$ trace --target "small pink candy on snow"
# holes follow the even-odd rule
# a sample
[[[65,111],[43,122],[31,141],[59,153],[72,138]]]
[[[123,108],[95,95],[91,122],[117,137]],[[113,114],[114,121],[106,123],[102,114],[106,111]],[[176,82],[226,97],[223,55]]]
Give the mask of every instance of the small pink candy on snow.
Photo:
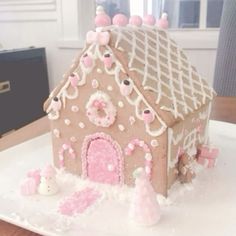
[[[38,185],[40,182],[40,174],[41,170],[39,169],[32,169],[34,170],[30,170],[27,174],[27,177],[32,178],[35,180],[36,185]]]
[[[105,53],[107,54],[104,54],[103,61],[106,68],[110,69],[111,68],[113,63],[113,59],[111,55],[109,53]]]
[[[116,14],[113,18],[112,22],[113,22],[114,25],[121,26],[126,26],[128,23],[128,18],[123,14]]]
[[[88,68],[92,67],[93,63],[93,59],[91,58],[92,57],[87,54],[86,54],[82,57],[82,61],[85,67]]]
[[[25,179],[24,179],[21,184],[20,187],[20,191],[22,195],[27,196],[35,194],[37,192],[37,188],[38,184],[37,186],[35,179],[33,178],[29,178],[29,177]]]
[[[140,26],[142,25],[142,18],[140,16],[136,15],[132,16],[131,16],[129,20],[129,24],[131,25]]]
[[[78,85],[79,79],[78,75],[73,73],[69,76],[69,80],[72,86],[75,87]]]
[[[159,28],[164,29],[168,29],[168,25],[169,25],[167,18],[168,17],[167,13],[163,13],[160,19],[158,19],[156,23],[158,27]]]
[[[55,169],[50,165],[47,166],[42,170],[40,174],[42,178],[43,177],[54,177],[56,173]]]
[[[143,19],[143,23],[147,25],[155,25],[156,21],[155,17],[152,15],[146,15]]]

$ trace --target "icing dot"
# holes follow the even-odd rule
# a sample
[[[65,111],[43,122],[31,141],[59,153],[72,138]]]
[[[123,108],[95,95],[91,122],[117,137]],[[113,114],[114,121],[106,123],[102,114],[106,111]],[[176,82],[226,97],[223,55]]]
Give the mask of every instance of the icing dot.
[[[151,153],[146,153],[145,158],[147,161],[151,161],[152,160],[152,156]]]
[[[80,121],[79,126],[81,129],[85,128],[85,125],[82,121],[81,123]]]
[[[131,116],[129,118],[130,125],[133,125],[134,124],[136,120],[135,117]]]
[[[110,163],[107,167],[107,168],[111,173],[114,169],[114,166],[111,164]]]
[[[151,142],[151,146],[153,147],[157,147],[159,145],[157,140],[156,139],[152,139]]]
[[[58,138],[60,137],[60,131],[58,129],[54,129],[53,132],[53,133],[57,139]]]
[[[73,135],[70,139],[71,142],[76,142],[77,140]]]
[[[125,50],[120,46],[117,48],[118,50],[123,52]]]
[[[108,86],[107,89],[108,91],[112,91],[113,89],[113,87],[112,86]]]
[[[121,124],[119,124],[118,127],[120,131],[124,131],[125,129],[125,127]]]
[[[64,123],[69,126],[71,123],[72,122],[68,119],[66,119],[65,118]]]
[[[92,82],[92,87],[94,88],[98,88],[99,86],[99,84],[97,80],[95,79],[93,79]]]
[[[75,105],[74,104],[71,108],[71,111],[74,112],[78,112],[79,111],[79,107]]]
[[[102,72],[103,71],[99,68],[97,68],[97,73],[101,74]]]
[[[121,101],[119,101],[118,104],[119,107],[122,108],[124,107],[124,103]]]

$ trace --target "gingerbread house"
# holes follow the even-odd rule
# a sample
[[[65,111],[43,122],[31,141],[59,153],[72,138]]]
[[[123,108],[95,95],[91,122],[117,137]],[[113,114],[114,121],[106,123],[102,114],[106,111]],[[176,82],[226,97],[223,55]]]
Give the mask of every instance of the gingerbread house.
[[[169,187],[180,177],[178,167],[181,154],[188,157],[188,168],[196,157],[198,147],[208,142],[208,121],[211,108],[211,101],[214,96],[213,90],[190,63],[184,53],[170,37],[166,31],[153,26],[130,26],[120,27],[112,25],[88,32],[86,39],[87,43],[81,54],[73,63],[68,73],[64,75],[64,79],[59,86],[54,89],[45,103],[44,108],[51,122],[54,158],[55,166],[96,182],[114,185],[133,184],[132,172],[138,167],[144,167],[156,192],[167,195]]]

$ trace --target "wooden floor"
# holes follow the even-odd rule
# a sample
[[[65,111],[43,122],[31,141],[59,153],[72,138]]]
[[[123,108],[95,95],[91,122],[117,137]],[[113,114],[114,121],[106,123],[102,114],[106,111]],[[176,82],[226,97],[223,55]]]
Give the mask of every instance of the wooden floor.
[[[44,117],[36,121],[21,129],[0,139],[0,151],[8,148],[15,145],[43,134],[49,131],[49,122],[47,118],[48,117]],[[213,103],[212,108],[211,119],[228,122],[236,124],[236,97],[216,97]],[[18,227],[7,223],[3,221],[0,221],[0,236],[35,236],[39,235]]]

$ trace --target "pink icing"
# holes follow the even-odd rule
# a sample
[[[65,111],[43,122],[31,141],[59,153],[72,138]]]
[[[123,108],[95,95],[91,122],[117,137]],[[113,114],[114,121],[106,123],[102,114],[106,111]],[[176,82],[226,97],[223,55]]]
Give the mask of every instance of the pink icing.
[[[102,46],[108,45],[108,44],[110,40],[110,36],[109,32],[99,32],[89,31],[86,36],[86,42],[89,44],[96,43]]]
[[[71,144],[65,143],[61,146],[61,147],[58,152],[59,156],[59,163],[61,168],[64,167],[64,155],[65,151],[68,151],[69,155],[70,158],[75,159],[76,157],[75,151],[72,147]]]
[[[37,192],[37,188],[38,184],[37,186],[35,179],[33,178],[28,178],[30,177],[26,178],[27,179],[23,180],[20,186],[20,191],[22,195],[27,196],[35,194]]]
[[[141,26],[142,24],[142,18],[140,16],[134,15],[135,16],[131,16],[129,20],[129,24],[137,26]]]
[[[123,170],[124,162],[121,149],[117,142],[114,141],[109,135],[102,133],[96,133],[85,137],[82,148],[82,173],[84,178],[88,177],[92,180],[98,182],[113,184],[123,184],[124,178],[123,174]]]
[[[160,19],[158,19],[156,23],[158,28],[164,29],[168,29],[169,24],[167,18],[167,14],[165,13],[163,13]]]
[[[80,214],[84,212],[87,208],[94,204],[101,196],[101,195],[98,191],[88,187],[80,191],[74,193],[70,196],[62,200],[63,201],[59,203],[59,212],[64,215],[72,216],[76,214]]]
[[[147,25],[155,25],[156,21],[155,17],[152,15],[146,15],[143,19],[143,23]]]
[[[113,24],[119,26],[126,26],[128,23],[128,18],[123,14],[118,14],[114,16],[112,22],[113,20]]]
[[[51,104],[53,111],[59,111],[60,110],[62,105],[60,100],[58,98],[54,98],[51,103]]]
[[[106,14],[100,14],[96,16],[95,19],[95,25],[98,27],[102,27],[111,25],[111,18]]]

